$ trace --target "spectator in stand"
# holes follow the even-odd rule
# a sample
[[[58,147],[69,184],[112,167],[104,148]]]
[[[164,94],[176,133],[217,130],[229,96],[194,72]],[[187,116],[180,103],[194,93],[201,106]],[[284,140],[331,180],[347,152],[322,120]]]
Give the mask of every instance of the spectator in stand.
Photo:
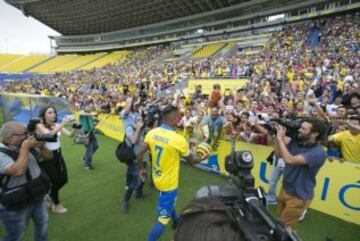
[[[209,136],[209,128],[207,124],[204,124],[203,120],[206,113],[203,109],[199,109],[196,116],[192,118],[193,126],[193,131],[190,138],[189,142],[192,143],[196,144],[202,142],[208,142]]]
[[[204,95],[202,92],[202,85],[196,85],[195,90],[195,94],[193,94],[192,99],[194,101],[199,99],[203,99]]]
[[[337,108],[341,106],[342,97],[339,95],[337,95],[336,97],[335,95],[334,102],[331,104],[326,105],[326,114],[330,117],[336,116],[337,110]]]
[[[214,106],[215,107],[212,107],[210,111],[210,115],[205,118],[204,117],[203,123],[208,125],[209,129],[209,138],[208,143],[212,146],[212,150],[216,150],[218,145],[218,141],[220,140],[222,133],[221,133],[223,125],[225,120],[223,116],[219,115],[219,111],[218,107]]]
[[[214,84],[213,86],[213,90],[210,94],[209,96],[208,103],[209,107],[211,107],[218,106],[220,101],[221,101],[222,97],[221,90],[221,88],[219,84]]]
[[[344,160],[349,161],[360,163],[360,147],[359,149],[360,143],[360,116],[358,115],[352,115],[354,116],[349,116],[347,120],[343,121],[339,120],[340,123],[347,125],[348,129],[347,131],[344,131],[333,135],[329,137],[329,141],[330,143],[334,143],[339,146],[340,146],[341,153]]]
[[[350,105],[347,106],[347,114],[349,115],[353,115],[357,113],[357,110],[356,110],[359,106],[360,104],[359,100],[360,96],[360,94],[356,93],[353,93],[350,97]]]
[[[224,124],[223,129],[224,134],[223,139],[231,141],[235,141],[237,138],[239,133],[238,132],[239,128],[238,126],[240,122],[240,118],[233,112],[230,112],[230,113],[226,115],[226,120]]]

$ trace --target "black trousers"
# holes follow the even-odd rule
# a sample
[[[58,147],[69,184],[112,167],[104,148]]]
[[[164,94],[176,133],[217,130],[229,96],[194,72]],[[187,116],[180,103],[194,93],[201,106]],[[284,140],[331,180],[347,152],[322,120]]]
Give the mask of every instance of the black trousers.
[[[50,196],[55,204],[59,204],[60,203],[59,198],[59,191],[68,181],[68,177],[67,170],[64,159],[61,153],[61,149],[51,151],[53,152],[53,159],[40,162],[40,167],[45,171],[48,176],[50,180],[51,185]]]

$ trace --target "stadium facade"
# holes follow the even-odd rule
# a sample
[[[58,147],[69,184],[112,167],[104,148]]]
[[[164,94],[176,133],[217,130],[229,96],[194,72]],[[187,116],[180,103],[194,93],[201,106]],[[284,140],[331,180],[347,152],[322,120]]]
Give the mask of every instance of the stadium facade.
[[[51,36],[53,49],[59,54],[74,53],[88,53],[109,51],[160,44],[176,44],[180,45],[206,42],[239,37],[275,31],[284,24],[297,22],[318,17],[337,14],[347,11],[357,11],[360,6],[358,1],[348,0],[329,1],[307,0],[303,1],[295,0],[165,0],[154,0],[150,1],[138,0],[128,1],[120,0],[84,1],[86,0],[70,1],[42,0],[4,0],[8,3],[22,11],[25,16],[31,16],[62,34],[61,36]]]

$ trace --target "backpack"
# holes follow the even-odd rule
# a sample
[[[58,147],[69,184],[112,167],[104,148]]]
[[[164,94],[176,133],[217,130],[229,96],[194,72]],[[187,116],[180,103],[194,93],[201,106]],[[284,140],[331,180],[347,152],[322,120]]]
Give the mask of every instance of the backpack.
[[[27,169],[25,173],[26,178],[27,182],[21,185],[11,188],[7,188],[7,184],[9,183],[11,177],[7,175],[0,175],[0,185],[1,189],[0,194],[0,202],[7,210],[11,211],[15,211],[20,210],[24,208],[29,204],[35,201],[39,201],[49,192],[50,188],[50,182],[46,174],[40,169],[40,175],[33,179],[30,174],[29,169]],[[9,156],[14,160],[17,160],[18,156],[18,153],[9,149],[0,147],[0,152],[1,152]]]
[[[115,154],[115,155],[120,162],[120,163],[124,163],[128,165],[132,163],[135,160],[136,156],[134,150],[133,151],[134,146],[133,144],[130,148],[127,144],[126,141],[126,134],[123,141],[124,142],[119,143],[116,149]],[[132,125],[131,127],[134,129],[134,128]]]

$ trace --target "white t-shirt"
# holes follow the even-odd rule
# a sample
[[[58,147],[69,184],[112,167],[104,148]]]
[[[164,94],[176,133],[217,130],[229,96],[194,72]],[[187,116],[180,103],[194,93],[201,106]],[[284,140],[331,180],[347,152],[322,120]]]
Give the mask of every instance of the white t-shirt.
[[[330,104],[326,105],[326,113],[330,116],[334,116],[336,115],[336,111],[337,109],[340,105],[333,104]]]
[[[57,141],[55,142],[45,142],[45,145],[44,145],[47,149],[53,151],[51,150],[56,150],[60,148],[60,141],[61,131],[58,131],[57,136]],[[56,128],[58,125],[59,124],[56,124]],[[50,131],[49,129],[48,134]]]

